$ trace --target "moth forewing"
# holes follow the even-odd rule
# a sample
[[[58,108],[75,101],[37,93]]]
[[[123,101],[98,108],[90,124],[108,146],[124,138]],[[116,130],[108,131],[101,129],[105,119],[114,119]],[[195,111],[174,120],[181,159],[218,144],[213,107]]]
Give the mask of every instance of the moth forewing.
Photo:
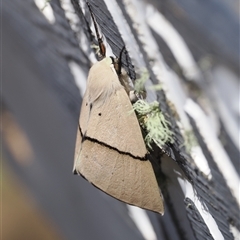
[[[76,140],[75,147],[74,161],[73,172],[75,174],[77,174],[75,167],[76,165],[76,161],[79,159],[81,151],[82,135],[82,134],[79,127],[80,122],[79,122],[77,130]]]
[[[90,69],[89,73],[86,92],[84,96],[80,116],[80,125],[76,143],[74,167],[74,171],[83,176],[94,185],[108,194],[124,202],[163,214],[163,203],[158,186],[151,164],[147,159],[147,152],[138,121],[134,112],[129,98],[126,92],[120,83],[118,77],[112,66],[110,58],[106,58],[96,63]]]

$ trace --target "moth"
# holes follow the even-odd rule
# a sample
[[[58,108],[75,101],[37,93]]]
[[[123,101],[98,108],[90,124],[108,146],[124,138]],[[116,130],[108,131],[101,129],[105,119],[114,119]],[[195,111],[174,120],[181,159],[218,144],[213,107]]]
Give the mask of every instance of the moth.
[[[128,95],[119,79],[120,70],[116,60],[112,57],[105,57],[105,48],[97,30],[96,21],[91,10],[91,6],[88,6],[93,19],[101,53],[105,58],[93,65],[90,69],[87,81],[86,91],[83,98],[80,115],[76,141],[74,165],[73,169],[74,173],[82,176],[96,187],[113,197],[126,203],[162,214],[164,213],[163,200],[155,176],[152,166],[147,157],[147,151],[139,124]]]

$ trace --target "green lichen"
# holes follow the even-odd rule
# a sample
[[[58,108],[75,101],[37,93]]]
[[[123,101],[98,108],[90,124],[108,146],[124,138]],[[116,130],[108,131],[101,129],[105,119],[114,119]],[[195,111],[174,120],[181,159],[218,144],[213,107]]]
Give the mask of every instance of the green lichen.
[[[158,91],[163,89],[163,84],[158,84],[150,86],[147,88],[153,90]]]
[[[134,87],[134,91],[136,95],[140,98],[145,98],[146,96],[145,84],[146,82],[149,78],[149,74],[148,70],[144,68],[145,69],[142,69],[141,77],[135,80]]]
[[[159,102],[155,101],[151,103],[147,103],[146,101],[140,99],[135,103],[133,104],[133,108],[135,111],[137,115],[140,125],[146,133],[145,140],[146,145],[151,149],[152,149],[151,144],[154,142],[157,146],[162,147],[168,142],[173,143],[173,137],[174,133],[170,130],[169,125],[170,127],[170,122],[166,120],[163,114],[160,110],[159,107]]]
[[[180,146],[180,148],[184,146],[186,150],[186,152],[190,154],[192,150],[192,148],[198,145],[198,142],[192,130],[186,130],[183,135],[184,139],[184,143]]]

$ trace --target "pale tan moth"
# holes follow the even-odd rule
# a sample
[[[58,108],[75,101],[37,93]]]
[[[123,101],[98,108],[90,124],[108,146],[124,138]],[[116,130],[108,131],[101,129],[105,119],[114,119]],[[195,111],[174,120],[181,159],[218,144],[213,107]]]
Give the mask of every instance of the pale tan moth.
[[[81,175],[96,187],[115,198],[129,204],[163,214],[164,212],[163,200],[155,176],[152,166],[147,157],[147,150],[143,138],[139,124],[127,92],[120,82],[119,77],[121,73],[121,59],[116,60],[111,57],[105,57],[105,48],[102,39],[99,35],[97,27],[96,21],[91,10],[91,6],[88,4],[89,9],[94,23],[99,43],[100,51],[104,58],[92,66],[88,75],[86,91],[83,98],[78,127],[75,151],[74,167],[73,168],[75,174]]]

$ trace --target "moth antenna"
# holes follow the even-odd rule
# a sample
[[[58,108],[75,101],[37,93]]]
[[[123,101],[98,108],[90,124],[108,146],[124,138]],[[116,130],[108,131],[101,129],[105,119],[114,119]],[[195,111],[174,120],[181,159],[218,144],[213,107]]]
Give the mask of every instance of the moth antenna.
[[[89,9],[91,15],[92,21],[93,19],[94,27],[96,32],[98,43],[100,50],[100,52],[103,58],[104,57],[106,56],[106,48],[103,42],[103,38],[101,37],[100,36],[96,20],[94,15],[90,4],[88,3],[90,2],[86,2],[87,5]]]
[[[124,45],[120,52],[119,58],[116,59],[114,63],[114,67],[118,75],[122,74],[121,73],[122,63],[122,55],[124,51],[125,53],[126,49]]]

